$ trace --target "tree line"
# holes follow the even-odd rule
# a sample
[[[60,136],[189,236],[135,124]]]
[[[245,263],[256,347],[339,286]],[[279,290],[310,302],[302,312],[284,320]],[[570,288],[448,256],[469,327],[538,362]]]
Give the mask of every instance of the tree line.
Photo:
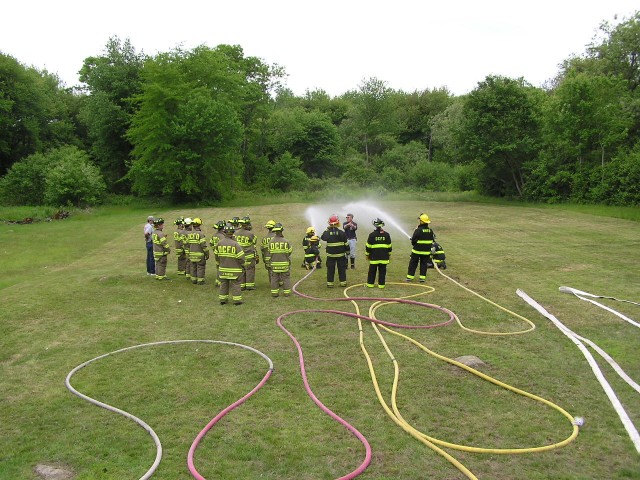
[[[583,54],[564,60],[556,77],[542,87],[534,87],[525,80],[490,74],[467,95],[453,96],[445,87],[409,92],[395,90],[378,78],[365,79],[354,89],[334,98],[319,89],[298,97],[284,86],[285,69],[245,55],[240,45],[199,46],[191,50],[176,49],[150,56],[136,50],[130,41],[111,37],[100,55],[85,59],[78,75],[82,85],[66,88],[54,74],[25,66],[9,55],[0,52],[0,196],[5,204],[83,205],[99,203],[106,194],[128,194],[182,201],[215,202],[247,189],[266,191],[321,190],[337,184],[388,190],[476,191],[486,195],[546,202],[604,203],[618,205],[640,205],[640,11],[616,24],[604,23]]]

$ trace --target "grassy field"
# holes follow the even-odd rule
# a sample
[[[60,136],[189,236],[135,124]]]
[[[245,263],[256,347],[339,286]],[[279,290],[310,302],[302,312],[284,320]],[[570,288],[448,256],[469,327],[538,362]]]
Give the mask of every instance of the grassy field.
[[[364,460],[363,444],[318,409],[304,391],[295,345],[275,323],[280,314],[299,309],[334,309],[355,313],[355,305],[342,301],[315,301],[297,297],[271,299],[263,264],[258,265],[257,291],[244,293],[244,306],[219,306],[210,266],[207,285],[198,288],[175,276],[175,256],[169,258],[170,283],[145,276],[145,249],[141,231],[148,213],[165,217],[169,232],[177,215],[201,216],[207,235],[216,220],[249,214],[260,239],[269,218],[284,223],[284,235],[295,244],[292,279],[303,278],[301,240],[311,220],[320,231],[329,215],[352,210],[360,226],[357,268],[348,272],[349,285],[365,283],[364,243],[374,217],[381,215],[395,244],[384,297],[394,298],[426,292],[416,299],[453,310],[466,328],[490,332],[516,332],[529,328],[525,322],[479,299],[431,270],[425,287],[403,284],[411,245],[393,221],[410,235],[421,212],[427,212],[447,255],[447,275],[507,309],[535,322],[535,331],[513,335],[484,335],[465,330],[455,323],[431,329],[401,331],[430,350],[449,359],[474,354],[486,363],[478,370],[502,382],[544,398],[586,421],[574,442],[546,452],[514,454],[476,453],[445,449],[480,479],[640,479],[640,456],[580,351],[554,326],[514,294],[519,287],[574,331],[603,347],[637,383],[640,379],[640,330],[605,311],[557,290],[564,285],[598,294],[640,302],[640,222],[560,208],[451,202],[388,201],[324,205],[288,204],[145,212],[123,207],[76,213],[66,220],[28,224],[0,224],[0,479],[37,479],[33,469],[39,463],[68,467],[78,479],[139,479],[153,463],[156,449],[149,434],[130,420],[81,400],[65,389],[65,376],[76,366],[99,355],[133,345],[167,340],[204,339],[241,343],[256,348],[273,359],[275,371],[263,389],[213,427],[194,455],[196,467],[206,478],[329,479],[348,474]],[[255,353],[219,344],[192,343],[143,348],[109,356],[82,369],[71,381],[78,391],[141,417],[156,431],[163,445],[163,459],[153,479],[189,479],[186,454],[195,436],[219,411],[251,390],[266,373],[267,363]],[[400,368],[397,402],[403,417],[420,432],[451,443],[484,448],[529,448],[561,442],[572,434],[572,423],[552,408],[499,387],[422,351],[406,339],[381,331]],[[303,346],[310,385],[321,401],[366,436],[373,450],[371,465],[358,479],[466,479],[451,463],[397,426],[379,404],[359,342],[357,321],[340,315],[302,313],[285,317],[284,324]],[[364,339],[386,402],[390,403],[394,367],[372,327],[364,322]],[[439,311],[398,304],[378,308],[377,319],[412,325],[436,324],[447,318]],[[637,393],[599,359],[601,368],[636,425],[640,425],[640,402]],[[318,270],[300,285],[300,291],[322,298],[343,298],[342,290],[325,288],[325,270]],[[640,307],[608,300],[602,302],[638,321]],[[347,294],[381,297],[380,290],[352,287]],[[373,302],[360,301],[357,306],[365,316]]]

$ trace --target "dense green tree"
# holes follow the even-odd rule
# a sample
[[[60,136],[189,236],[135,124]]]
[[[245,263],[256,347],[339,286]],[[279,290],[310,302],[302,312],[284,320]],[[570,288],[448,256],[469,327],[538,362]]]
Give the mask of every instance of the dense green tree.
[[[267,151],[270,158],[274,159],[288,152],[300,159],[303,172],[310,177],[322,178],[335,173],[336,158],[339,152],[339,137],[337,129],[328,116],[320,111],[305,111],[302,107],[290,109],[278,109],[271,116],[267,125]]]
[[[398,131],[398,124],[392,100],[393,90],[388,87],[387,83],[374,77],[367,80],[363,80],[356,91],[347,93],[342,97],[350,101],[351,105],[347,113],[347,117],[342,124],[341,132],[351,140],[344,143],[354,147],[364,154],[365,162],[369,164],[373,155],[377,155],[396,144],[396,135]]]
[[[547,143],[552,145],[557,158],[561,161],[575,161],[580,167],[586,160],[587,164],[597,161],[603,166],[607,157],[611,158],[613,150],[625,143],[632,120],[625,81],[614,77],[599,75],[593,75],[571,71],[562,80],[549,99],[546,111]]]
[[[483,193],[500,196],[513,195],[522,195],[526,179],[526,170],[536,158],[540,141],[539,106],[534,103],[531,88],[522,80],[516,80],[498,76],[489,76],[470,93],[464,104],[463,111],[464,119],[461,131],[461,157],[468,162],[479,161],[483,167],[480,173]]]
[[[228,54],[228,49],[211,49],[202,46],[188,52],[178,50],[161,54],[147,61],[143,74],[144,78],[143,93],[137,98],[139,109],[134,116],[128,137],[134,145],[133,160],[128,176],[133,182],[134,191],[143,195],[157,194],[182,199],[206,199],[213,200],[227,197],[242,181],[242,157],[244,97],[243,92],[248,88],[246,72],[238,68]]]
[[[75,130],[69,114],[69,102],[70,92],[62,88],[58,77],[47,72],[25,67],[11,56],[0,53],[0,175],[4,174],[15,162],[31,154],[70,143],[78,143]]]
[[[398,92],[393,96],[399,122],[399,129],[398,136],[400,143],[404,144],[413,141],[421,141],[427,147],[429,161],[433,156],[432,123],[435,116],[442,114],[453,101],[452,94],[445,88],[431,90],[417,91],[410,94],[406,94],[402,92]]]
[[[277,158],[273,164],[269,167],[267,179],[267,188],[279,191],[302,190],[307,183],[308,178],[303,172],[301,168],[302,161],[299,158],[292,156],[290,152],[286,152]]]
[[[86,58],[80,71],[80,80],[86,85],[85,89],[88,95],[81,108],[80,117],[87,130],[91,145],[91,153],[102,172],[110,190],[117,192],[129,192],[130,185],[124,179],[128,169],[128,161],[132,150],[132,146],[126,135],[136,108],[131,99],[141,92],[141,75],[146,57],[142,52],[136,52],[129,39],[123,41],[116,37],[108,39],[103,55]]]
[[[463,161],[460,155],[461,143],[462,136],[461,131],[464,118],[463,111],[464,99],[460,97],[453,99],[450,105],[442,112],[433,116],[430,122],[430,136],[432,159],[452,164],[457,164]]]

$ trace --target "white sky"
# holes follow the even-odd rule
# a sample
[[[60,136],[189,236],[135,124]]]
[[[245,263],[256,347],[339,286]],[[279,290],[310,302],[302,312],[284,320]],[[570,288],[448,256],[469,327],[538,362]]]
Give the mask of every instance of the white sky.
[[[77,74],[85,58],[102,54],[109,37],[129,38],[136,51],[152,55],[181,46],[187,50],[199,45],[240,44],[246,56],[256,56],[269,64],[278,63],[288,72],[287,85],[297,96],[308,90],[323,89],[333,97],[357,88],[364,79],[375,77],[386,82],[388,87],[406,92],[445,87],[457,96],[472,91],[488,74],[521,77],[538,86],[556,75],[559,64],[573,54],[582,55],[602,22],[631,17],[640,5],[629,0],[441,0],[437,2],[430,0],[186,0],[182,1],[150,0],[111,0],[107,2],[80,0],[19,0],[3,3],[0,33],[0,51],[14,57],[23,64],[57,73],[68,87],[79,83]]]

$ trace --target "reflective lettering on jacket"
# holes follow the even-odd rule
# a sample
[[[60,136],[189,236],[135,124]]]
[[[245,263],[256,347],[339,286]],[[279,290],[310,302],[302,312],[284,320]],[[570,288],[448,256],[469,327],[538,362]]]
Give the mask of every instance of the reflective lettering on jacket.
[[[335,227],[331,227],[323,232],[321,238],[326,244],[326,251],[327,257],[333,257],[337,258],[349,255],[350,249],[345,232]]]
[[[431,247],[433,243],[435,236],[432,230],[428,227],[424,226],[419,226],[414,232],[411,239],[412,247],[412,253],[419,255],[431,255]]]
[[[221,279],[236,279],[243,273],[244,257],[243,247],[232,238],[224,237],[220,239],[213,252],[219,265],[218,268],[219,275]]]
[[[241,245],[244,251],[245,255],[245,261],[249,262],[255,257],[256,253],[255,246],[257,242],[257,238],[254,233],[243,228],[235,232],[235,238],[237,242]]]
[[[390,256],[392,251],[392,245],[390,235],[389,233],[383,230],[377,230],[370,233],[367,240],[365,247],[366,254],[371,264],[388,264],[390,260]]]
[[[189,258],[192,262],[200,262],[203,258],[208,257],[209,250],[206,241],[205,235],[201,231],[195,230],[197,231],[192,231],[187,234],[187,241],[189,245],[189,250],[188,254]]]
[[[268,247],[268,252],[266,262],[270,263],[273,272],[285,272],[289,270],[290,266],[290,257],[293,249],[290,243],[283,237],[277,235],[270,240]]]

